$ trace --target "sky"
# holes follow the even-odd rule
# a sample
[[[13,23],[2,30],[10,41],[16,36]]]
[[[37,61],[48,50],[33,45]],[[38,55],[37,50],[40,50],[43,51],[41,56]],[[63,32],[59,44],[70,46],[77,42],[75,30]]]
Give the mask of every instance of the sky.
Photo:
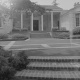
[[[74,3],[76,2],[80,2],[80,0],[56,0],[58,4],[58,6],[66,10],[68,10],[74,7]],[[37,4],[44,5],[52,5],[53,0],[30,0],[33,2],[37,2]]]

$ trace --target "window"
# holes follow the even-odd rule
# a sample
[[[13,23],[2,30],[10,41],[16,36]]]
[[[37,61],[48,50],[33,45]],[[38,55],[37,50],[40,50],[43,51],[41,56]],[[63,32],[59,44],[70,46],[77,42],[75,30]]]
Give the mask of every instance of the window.
[[[78,14],[80,13],[76,14],[76,26],[80,26],[80,14]]]

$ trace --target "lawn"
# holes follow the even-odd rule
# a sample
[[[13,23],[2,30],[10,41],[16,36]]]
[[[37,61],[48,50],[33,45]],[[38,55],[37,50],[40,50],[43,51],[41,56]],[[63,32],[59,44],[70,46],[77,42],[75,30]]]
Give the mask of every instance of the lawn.
[[[54,49],[43,49],[39,50],[41,49],[37,50],[39,49],[35,50],[25,50],[25,53],[29,56],[80,56],[80,48],[60,48],[62,49],[56,48],[52,48]],[[15,52],[19,52],[19,50],[15,50],[17,51],[13,51],[15,55]],[[20,51],[21,51],[21,50],[20,49]]]
[[[15,49],[19,49],[21,52],[21,49],[25,50],[26,54],[29,56],[75,56],[76,54],[76,56],[80,55],[80,40],[73,40],[73,42],[74,43],[70,44],[70,40],[65,40],[61,39],[63,40],[55,39],[31,39],[27,41],[16,41],[14,45],[9,49],[12,49],[14,52],[14,48]],[[50,47],[48,48],[44,46],[41,45],[43,45],[46,44]],[[15,50],[15,51],[19,51],[17,50]],[[33,47],[33,51],[32,49]]]

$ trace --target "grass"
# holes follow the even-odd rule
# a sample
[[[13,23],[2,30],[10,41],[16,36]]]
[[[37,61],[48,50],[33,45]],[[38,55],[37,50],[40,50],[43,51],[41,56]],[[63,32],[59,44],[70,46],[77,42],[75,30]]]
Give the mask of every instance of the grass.
[[[73,48],[71,49],[49,49],[45,50],[47,49],[41,50],[25,50],[26,55],[31,56],[80,56],[80,52],[79,48],[75,49],[77,48]],[[15,55],[15,52],[19,51],[18,52],[20,51],[18,50],[14,51],[13,51]]]

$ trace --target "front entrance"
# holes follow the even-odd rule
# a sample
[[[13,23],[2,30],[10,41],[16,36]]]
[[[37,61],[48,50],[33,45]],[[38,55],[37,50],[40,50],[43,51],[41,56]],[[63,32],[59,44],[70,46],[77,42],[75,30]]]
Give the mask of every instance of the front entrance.
[[[35,31],[39,31],[39,20],[33,20],[33,30]]]

